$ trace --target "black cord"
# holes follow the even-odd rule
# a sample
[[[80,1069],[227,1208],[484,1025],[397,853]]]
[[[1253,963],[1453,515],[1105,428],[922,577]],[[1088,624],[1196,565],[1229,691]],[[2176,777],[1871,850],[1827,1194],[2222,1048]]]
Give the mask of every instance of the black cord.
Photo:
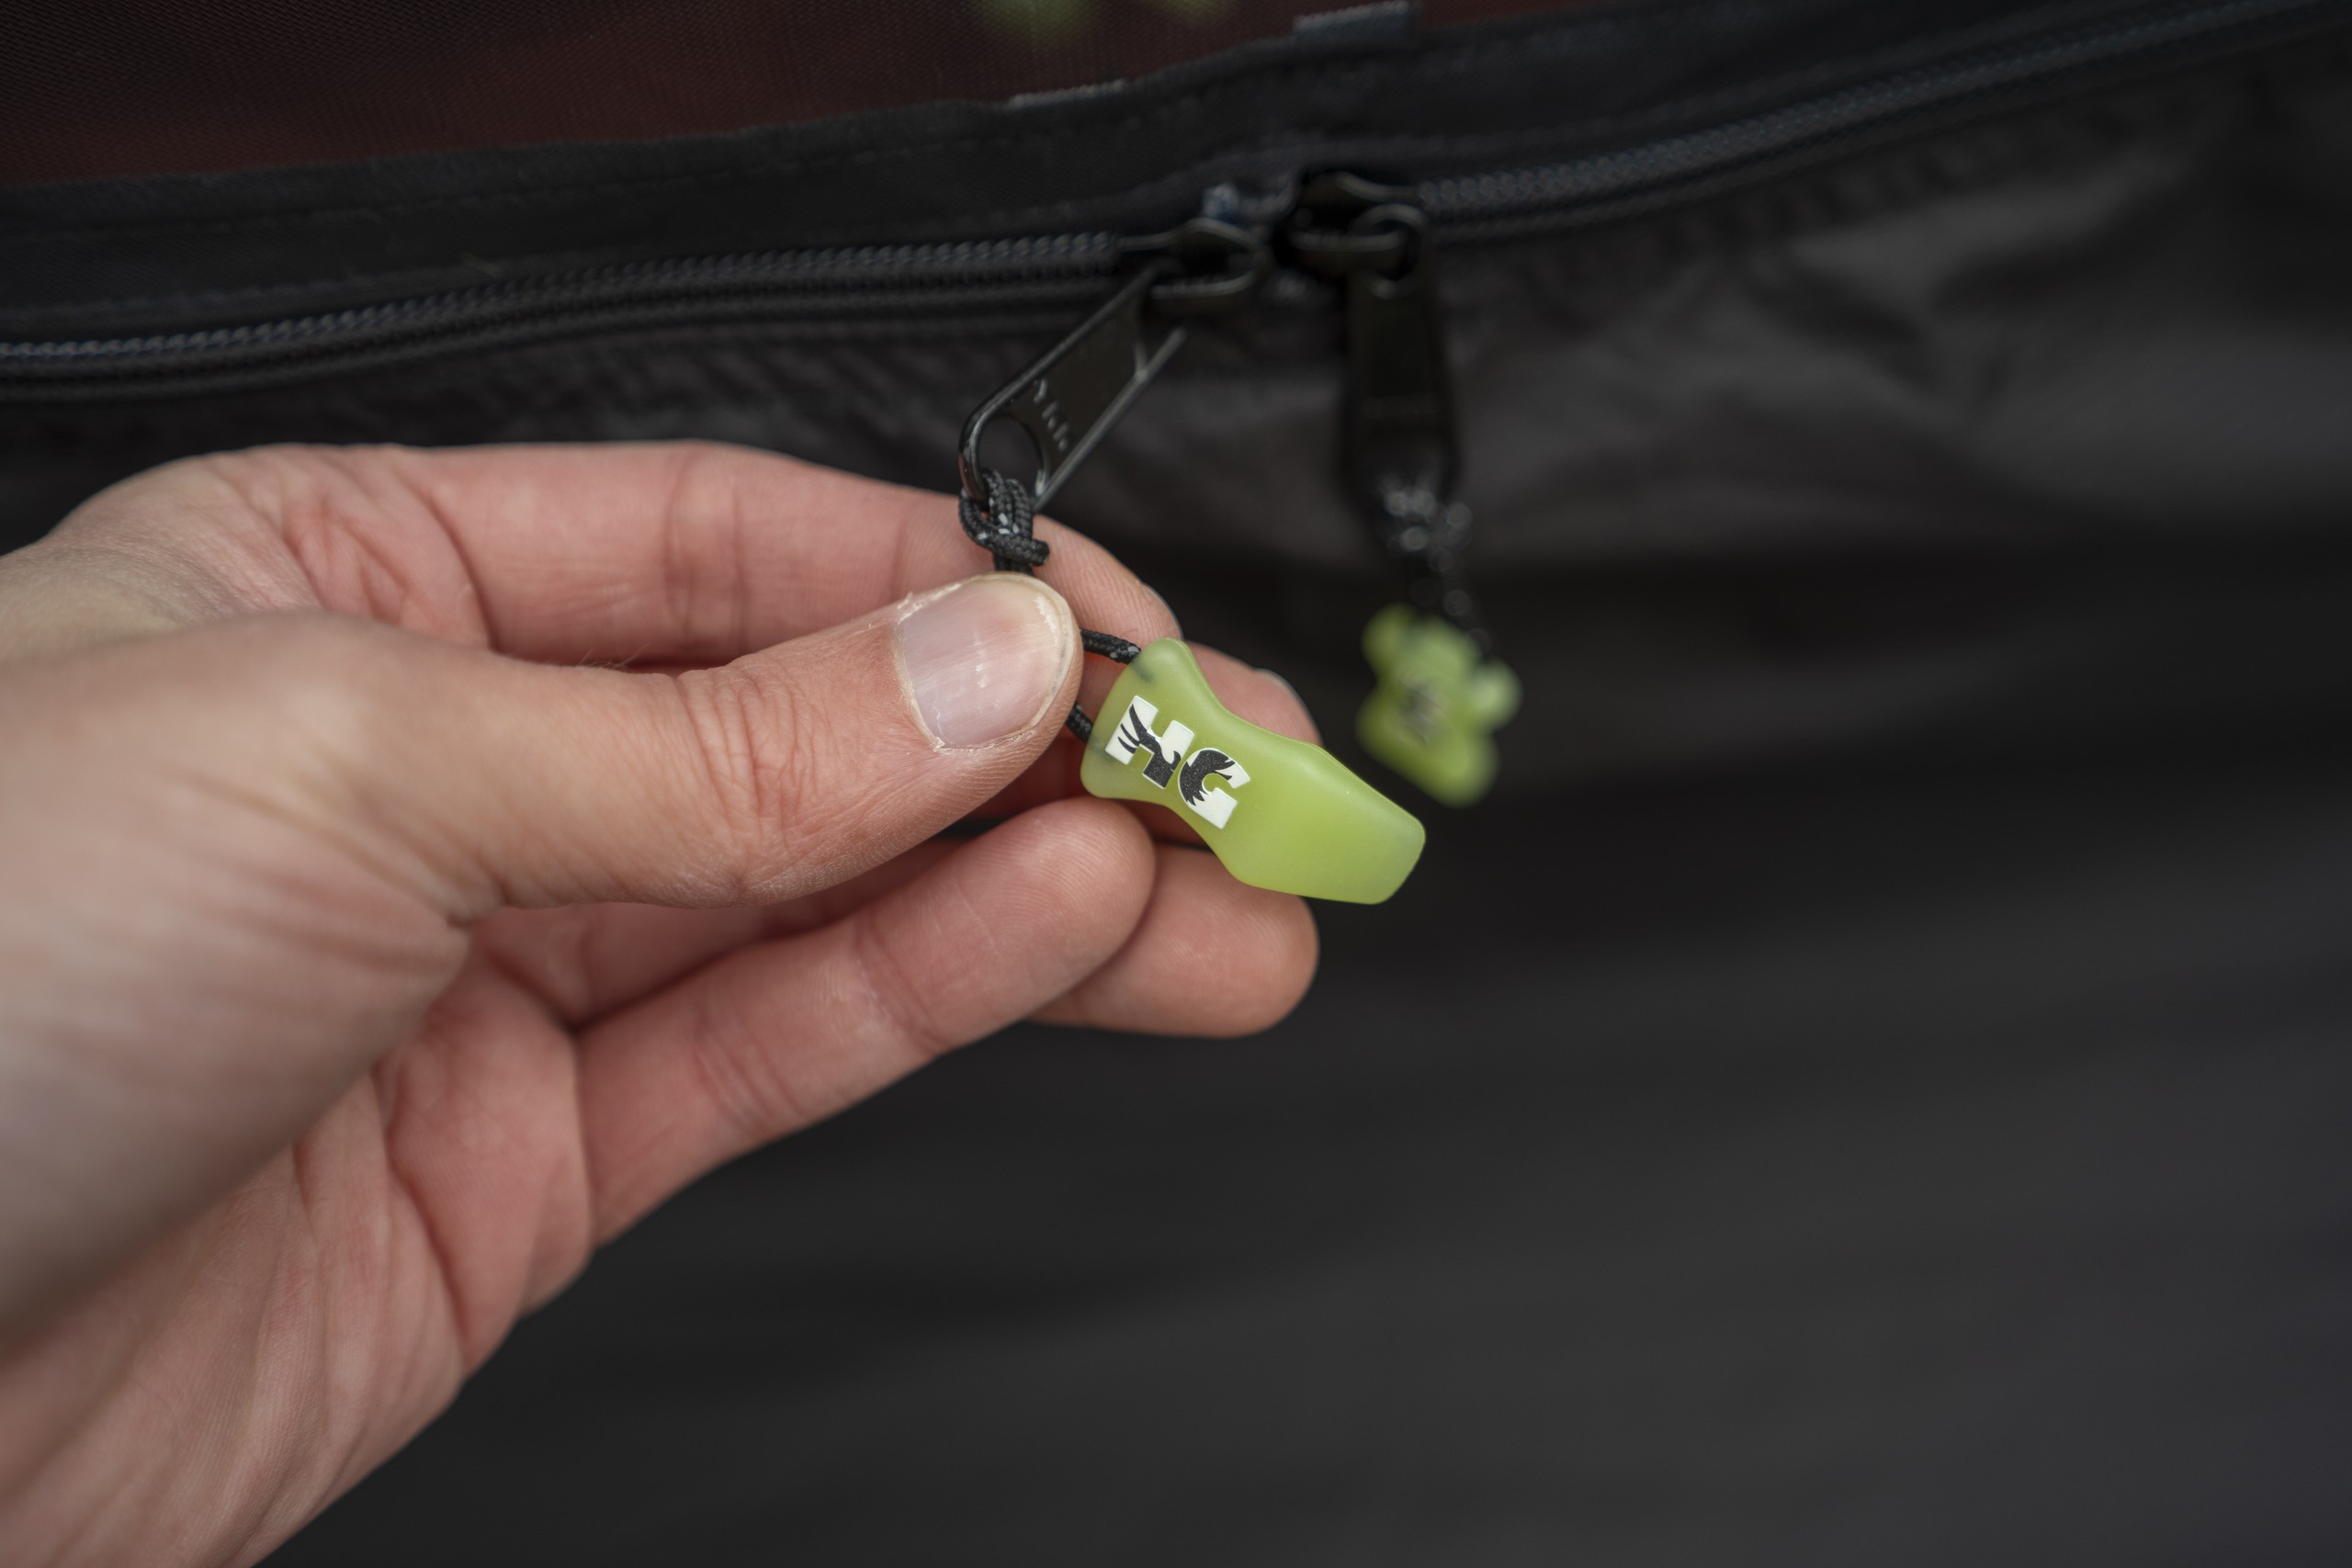
[[[1123,664],[1131,663],[1138,657],[1141,650],[1137,644],[1107,633],[1081,630],[1081,641],[1085,651]]]
[[[958,513],[961,526],[973,542],[990,554],[996,570],[1032,573],[1049,558],[1050,547],[1034,536],[1035,499],[1027,487],[995,469],[980,468],[976,478],[986,495],[978,498],[967,490],[959,496]],[[1132,662],[1142,651],[1136,644],[1111,634],[1080,629],[1083,651],[1124,664]],[[1065,726],[1083,743],[1091,740],[1094,723],[1074,704]]]
[[[1477,599],[1468,586],[1464,559],[1471,528],[1471,513],[1464,502],[1439,501],[1432,485],[1425,481],[1412,484],[1399,483],[1384,486],[1380,500],[1384,537],[1391,554],[1406,562],[1414,573],[1408,591],[1410,603],[1422,613],[1442,618],[1467,635],[1482,659],[1493,655],[1493,640]]]
[[[991,554],[997,570],[1031,571],[1048,558],[1050,547],[1033,536],[1035,502],[1028,489],[998,470],[982,468],[977,477],[987,494],[978,498],[967,491],[959,497],[959,521],[970,540]]]

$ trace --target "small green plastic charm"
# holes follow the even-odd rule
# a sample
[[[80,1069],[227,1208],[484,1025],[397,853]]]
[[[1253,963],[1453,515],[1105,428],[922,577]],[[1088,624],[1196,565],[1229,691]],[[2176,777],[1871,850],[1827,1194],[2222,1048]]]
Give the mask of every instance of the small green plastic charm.
[[[1442,619],[1397,604],[1380,612],[1367,626],[1363,647],[1379,682],[1359,714],[1358,737],[1368,752],[1446,806],[1466,807],[1483,796],[1492,784],[1498,761],[1491,732],[1512,716],[1521,700],[1521,683],[1508,666],[1483,654],[1468,634]]]
[[[1396,892],[1420,855],[1426,833],[1419,820],[1369,786],[1322,748],[1261,728],[1231,714],[1215,697],[1186,645],[1165,638],[1147,646],[1112,686],[1083,754],[1081,782],[1093,795],[1169,805],[1193,827],[1238,881],[1319,899],[1379,904]]]

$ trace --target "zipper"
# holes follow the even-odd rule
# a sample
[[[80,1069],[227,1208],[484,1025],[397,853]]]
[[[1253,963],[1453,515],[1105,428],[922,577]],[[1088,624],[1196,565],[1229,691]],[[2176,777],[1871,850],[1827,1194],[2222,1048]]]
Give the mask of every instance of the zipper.
[[[953,243],[839,248],[625,265],[499,283],[337,310],[200,330],[130,336],[0,342],[0,403],[132,400],[306,380],[468,352],[629,329],[735,323],[849,323],[1051,306],[1096,299],[1102,286],[1169,244],[1167,236],[1137,241],[1101,231]],[[1721,125],[1542,165],[1430,178],[1413,186],[1410,203],[1448,246],[1508,239],[1599,220],[1646,200],[1676,199],[1776,165],[1790,155],[1831,152],[1932,113],[2200,46],[2333,18],[2352,8],[2348,0],[2199,0],[2156,6],[1902,71]]]
[[[966,424],[957,459],[964,492],[977,501],[989,483],[980,445],[996,420],[1009,420],[1029,434],[1038,472],[1026,495],[1030,512],[1044,506],[1183,344],[1190,322],[1252,309],[1274,268],[1273,253],[1260,235],[1220,219],[1204,216],[1169,233],[1130,244],[1131,270],[1125,281],[1060,341],[976,409]]]
[[[779,320],[816,323],[1058,305],[1088,299],[1125,263],[1128,248],[1116,234],[1079,233],[955,243],[842,248],[629,264],[484,286],[339,310],[202,330],[134,336],[0,343],[0,401],[137,398],[285,383],[470,352],[612,331]]]
[[[1391,555],[1412,569],[1407,601],[1376,617],[1364,637],[1378,683],[1359,716],[1358,735],[1367,750],[1443,804],[1466,807],[1485,795],[1498,766],[1491,732],[1517,708],[1519,682],[1498,660],[1464,570],[1471,513],[1455,493],[1462,465],[1430,222],[1413,187],[1333,171],[1311,176],[1282,199],[1280,222],[1261,231],[1204,214],[1152,248],[1116,291],[1053,346],[978,405],[966,423],[958,453],[960,522],[973,543],[989,551],[999,570],[1031,570],[1046,558],[1031,521],[1173,355],[1192,318],[1250,309],[1281,254],[1295,269],[1338,285],[1344,301],[1346,356],[1342,466],[1350,488]],[[990,465],[980,448],[1001,420],[1027,434],[1034,479]],[[1088,652],[1132,665],[1147,651],[1111,634],[1081,633]],[[1152,731],[1129,715],[1136,728],[1104,742],[1105,753],[1123,763]],[[1094,719],[1074,707],[1067,721],[1094,769]],[[1238,192],[1215,191],[1211,213],[1238,209]],[[1099,768],[1090,777],[1118,794]]]
[[[1457,243],[1541,233],[1566,220],[1618,213],[1627,201],[1664,190],[1695,195],[1713,178],[1799,152],[1845,150],[1859,141],[1934,114],[2022,89],[2057,85],[2196,45],[2267,41],[2270,32],[2341,18],[2347,7],[2337,0],[2179,0],[2067,27],[1895,73],[1713,127],[1555,164],[1435,179],[1419,186],[1422,204]]]
[[[1351,173],[1337,171],[1306,181],[1283,231],[1282,243],[1297,267],[1336,282],[1342,291],[1347,359],[1342,426],[1342,473],[1360,510],[1370,519],[1389,554],[1411,569],[1410,601],[1424,614],[1440,616],[1467,636],[1482,658],[1491,652],[1491,639],[1464,577],[1464,558],[1470,530],[1470,510],[1457,496],[1462,460],[1430,215],[1414,186],[1388,186]]]
[[[1281,240],[1299,268],[1333,279],[1343,292],[1347,360],[1341,464],[1348,487],[1388,552],[1411,571],[1405,602],[1380,611],[1364,630],[1363,650],[1376,681],[1357,716],[1356,737],[1366,751],[1443,805],[1464,807],[1484,797],[1499,767],[1493,732],[1515,713],[1521,682],[1500,659],[1466,577],[1471,510],[1458,495],[1462,466],[1430,220],[1413,186],[1385,186],[1355,174],[1332,172],[1306,182]]]

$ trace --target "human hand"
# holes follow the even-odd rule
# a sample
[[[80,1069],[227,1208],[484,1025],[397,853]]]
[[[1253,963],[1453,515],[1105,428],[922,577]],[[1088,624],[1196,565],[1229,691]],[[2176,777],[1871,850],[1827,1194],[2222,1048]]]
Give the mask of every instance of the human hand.
[[[1247,1032],[1287,1011],[1313,970],[1314,928],[1298,900],[1235,884],[1168,818],[1083,796],[1060,721],[1077,694],[1096,704],[1113,671],[1080,670],[1077,624],[1146,641],[1175,631],[1160,602],[1098,547],[1046,523],[1043,579],[980,578],[948,502],[737,449],[662,446],[452,451],[265,449],[159,468],[94,498],[47,541],[0,561],[0,1562],[251,1562],[399,1447],[446,1404],[520,1314],[562,1288],[601,1243],[711,1166],[828,1115],[937,1055],[1023,1017],[1190,1034]],[[1210,654],[1203,665],[1235,712],[1293,735],[1312,730],[1282,683]],[[970,818],[1002,821],[960,841],[937,835]]]

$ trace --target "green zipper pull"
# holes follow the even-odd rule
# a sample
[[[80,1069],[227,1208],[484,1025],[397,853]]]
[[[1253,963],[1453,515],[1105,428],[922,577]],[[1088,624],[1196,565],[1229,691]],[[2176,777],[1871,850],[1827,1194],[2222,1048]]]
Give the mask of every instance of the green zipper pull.
[[[1443,620],[1396,604],[1377,614],[1365,632],[1364,651],[1378,678],[1375,691],[1359,712],[1358,736],[1366,750],[1400,772],[1442,805],[1465,806],[1481,798],[1490,786],[1498,762],[1491,732],[1515,714],[1521,695],[1517,676],[1500,661],[1483,656],[1472,637]]]
[[[1338,900],[1377,904],[1393,895],[1418,861],[1425,837],[1421,824],[1318,747],[1269,731],[1234,716],[1217,701],[1183,643],[1165,638],[1143,649],[1108,633],[1081,631],[1085,651],[1125,664],[1097,721],[1073,706],[1067,726],[1084,744],[1081,782],[1094,795],[1169,805],[1194,827],[1237,880],[1272,890]],[[999,570],[1030,570],[1046,559],[1047,547],[1034,536],[1033,515],[1095,446],[1182,344],[1184,320],[1246,308],[1272,271],[1272,254],[1257,237],[1216,220],[1195,220],[1148,248],[1143,265],[1070,333],[982,403],[967,421],[960,448],[960,521],[969,537],[991,554]],[[1025,483],[983,462],[981,440],[1000,419],[1028,434],[1036,458],[1036,478]]]
[[[1497,772],[1493,732],[1519,705],[1517,677],[1497,659],[1464,567],[1472,513],[1456,496],[1461,454],[1428,220],[1410,187],[1382,185],[1351,174],[1329,174],[1306,181],[1283,238],[1297,265],[1339,282],[1345,295],[1348,369],[1343,460],[1349,482],[1391,555],[1411,569],[1410,603],[1383,610],[1367,629],[1364,648],[1379,682],[1359,716],[1358,736],[1371,755],[1444,805],[1466,807],[1485,795]]]
[[[1082,757],[1081,782],[1096,796],[1167,805],[1192,825],[1237,880],[1268,889],[1331,900],[1379,904],[1395,893],[1419,859],[1426,834],[1420,821],[1369,786],[1322,748],[1264,729],[1230,713],[1216,697],[1184,643],[1163,638],[1143,649],[1117,679],[1103,704]]]

